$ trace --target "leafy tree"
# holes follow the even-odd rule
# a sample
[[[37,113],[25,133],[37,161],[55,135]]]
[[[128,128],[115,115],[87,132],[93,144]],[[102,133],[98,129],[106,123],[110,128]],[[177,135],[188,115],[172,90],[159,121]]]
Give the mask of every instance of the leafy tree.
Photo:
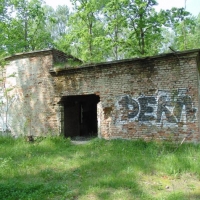
[[[45,6],[44,9],[45,14],[46,18],[46,23],[47,33],[48,31],[51,35],[51,38],[53,42],[53,46],[58,49],[64,52],[69,53],[70,53],[70,46],[65,37],[68,33],[69,31],[69,27],[68,23],[70,15],[69,8],[65,5],[63,6],[58,6],[55,11],[52,7],[49,6]]]
[[[31,51],[37,49],[42,49],[48,47],[51,43],[50,39],[50,35],[45,29],[45,18],[42,6],[42,0],[10,0],[5,2],[0,10],[5,11],[1,15],[5,20],[1,24],[1,28],[3,25],[3,34],[1,34],[4,42],[1,42],[1,46],[6,52],[11,54],[17,52]]]
[[[173,45],[175,49],[180,50],[192,49],[196,48],[200,48],[200,34],[199,36],[200,30],[200,15],[197,17],[191,16],[191,17],[186,19],[180,23],[175,26],[174,31],[175,35],[174,39],[174,43]]]
[[[10,110],[13,103],[16,99],[17,98],[15,94],[14,96],[11,91],[15,88],[8,86],[9,85],[5,83],[10,81],[7,81],[16,75],[14,74],[9,74],[8,76],[5,70],[5,63],[2,63],[1,61],[0,76],[0,124],[1,132],[5,134],[11,131],[12,128],[9,123],[10,122],[9,115]]]
[[[193,42],[192,43],[189,47],[190,48],[200,48],[200,33],[199,35],[200,31],[200,13],[197,18],[195,20],[195,28],[193,29],[194,31],[192,32],[192,36],[191,38],[193,39],[189,40]]]
[[[125,13],[127,24],[127,39],[125,43],[125,48],[128,53],[128,58],[129,56],[142,55],[149,55],[154,54],[158,52],[158,48],[155,47],[159,46],[159,44],[161,40],[161,18],[159,14],[157,13],[153,7],[157,5],[157,2],[154,0],[131,0],[126,2],[127,5],[126,5],[124,13]]]
[[[58,6],[55,11],[52,7],[48,6],[44,6],[44,10],[46,18],[47,29],[51,34],[52,39],[55,40],[59,40],[63,36],[68,33],[68,22],[70,14],[69,9],[66,5],[62,6]]]
[[[169,52],[169,46],[171,47],[175,50],[185,50],[189,49],[198,48],[200,47],[200,37],[198,33],[199,33],[200,29],[200,15],[199,17],[195,17],[193,16],[188,12],[183,9],[172,8],[171,12],[168,11],[171,21],[169,19],[168,22],[168,29],[163,30],[163,35],[164,39],[162,45],[163,45],[163,49],[161,49],[165,52]]]
[[[74,6],[75,12],[72,16],[70,20],[70,26],[71,24],[70,33],[66,36],[66,40],[71,44],[72,53],[80,56],[82,60],[89,62],[95,61],[99,61],[103,59],[103,50],[101,47],[101,37],[104,31],[103,30],[103,26],[99,18],[98,13],[100,6],[101,6],[100,1],[88,0],[71,0],[71,1]]]
[[[8,2],[5,0],[1,0],[0,7],[0,59],[2,58],[5,50],[5,36],[6,22],[7,22],[9,17],[8,16],[8,10],[7,12],[8,6]]]
[[[125,24],[126,19],[124,15],[124,10],[125,2],[122,0],[110,0],[104,7],[102,12],[104,16],[104,28],[106,32],[106,36],[102,41],[104,44],[104,49],[106,49],[109,54],[109,59],[113,59],[114,58],[115,60],[124,58],[123,57],[123,53],[122,45],[120,45],[124,42],[125,28]]]
[[[127,58],[135,56],[144,56],[157,54],[167,49],[168,45],[180,50],[191,48],[198,48],[199,36],[199,18],[193,18],[182,8],[173,8],[170,10],[163,10],[156,12],[153,6],[157,5],[157,0],[98,0],[71,0],[74,7],[73,13],[70,13],[67,6],[58,6],[56,10],[47,6],[43,6],[42,0],[1,0],[0,9],[0,56],[4,51],[4,54],[28,51],[53,47],[80,58],[86,62],[95,62],[107,60]]]

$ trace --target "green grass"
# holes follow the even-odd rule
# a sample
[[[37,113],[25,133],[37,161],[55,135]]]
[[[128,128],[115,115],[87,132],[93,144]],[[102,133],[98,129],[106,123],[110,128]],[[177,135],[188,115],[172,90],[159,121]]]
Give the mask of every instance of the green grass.
[[[184,144],[177,149],[174,144],[138,141],[117,140],[105,141],[107,140],[94,139],[83,145],[73,145],[70,140],[59,137],[42,139],[32,143],[25,142],[24,138],[18,139],[0,137],[0,199],[7,200],[24,200],[53,199],[57,200],[61,199],[98,200],[104,200],[108,199],[113,200],[151,199],[168,200],[194,200],[200,199],[200,145]]]

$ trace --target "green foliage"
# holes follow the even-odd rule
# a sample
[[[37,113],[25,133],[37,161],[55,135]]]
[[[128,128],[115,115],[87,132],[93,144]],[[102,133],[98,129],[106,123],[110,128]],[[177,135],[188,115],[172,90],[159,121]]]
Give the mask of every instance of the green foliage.
[[[45,22],[46,20],[46,31],[50,33],[51,34],[51,38],[53,42],[54,47],[66,53],[70,54],[69,44],[66,42],[65,37],[65,36],[68,32],[69,26],[68,22],[70,13],[68,7],[66,6],[58,6],[56,10],[55,10],[49,6],[44,6],[44,12],[46,17]]]
[[[200,30],[200,15],[197,17],[191,17],[186,19],[180,23],[175,26],[174,30],[175,34],[174,43],[174,48],[179,50],[183,50],[190,49],[200,48],[200,38],[199,34]]]
[[[42,0],[1,0],[0,11],[0,56],[4,51],[4,54],[12,54],[18,52],[30,51],[34,50],[54,47],[68,54],[71,54],[87,63],[120,59],[133,57],[154,55],[163,52],[168,52],[170,46],[177,50],[181,50],[195,48],[199,48],[199,17],[192,16],[182,8],[173,8],[169,10],[163,10],[156,12],[155,7],[157,4],[157,0],[109,0],[111,1],[101,0],[97,1],[93,0],[71,0],[73,7],[73,11],[71,14],[67,6],[58,6],[56,10],[44,4]]]
[[[54,70],[57,74],[60,70],[61,71],[65,69],[75,67],[73,68],[81,66],[82,62],[72,59],[68,59],[67,62],[65,62],[55,63],[53,67]]]
[[[0,25],[3,29],[3,33],[0,33],[0,38],[2,38],[0,45],[1,49],[7,53],[12,54],[17,52],[32,51],[38,49],[42,49],[47,47],[51,42],[50,35],[45,29],[45,18],[41,0],[29,0],[31,1],[23,0],[9,0],[5,5],[4,3],[4,8],[3,13],[0,13],[2,19]]]
[[[159,14],[155,12],[154,8],[153,7],[158,3],[154,0],[139,0],[135,1],[127,1],[127,4],[125,8],[126,10],[126,19],[129,32],[128,36],[127,41],[125,44],[125,48],[129,55],[129,56],[142,55],[152,55],[157,53],[159,49],[155,47],[160,45],[159,44],[161,40],[161,27],[162,25],[159,20]]]
[[[0,195],[2,199],[76,199],[159,199],[198,199],[200,184],[199,185],[200,171],[200,146],[192,144],[184,144],[177,149],[172,143],[161,143],[138,141],[117,140],[105,141],[107,140],[94,139],[85,144],[77,145],[72,144],[70,140],[59,137],[38,138],[34,143],[28,143],[25,139],[21,138],[16,139],[5,137],[0,137]]]
[[[102,14],[104,15],[104,27],[106,34],[106,35],[101,41],[103,45],[103,47],[110,57],[107,58],[109,59],[114,59],[116,60],[124,58],[124,52],[123,45],[121,45],[125,42],[126,28],[125,30],[126,24],[126,19],[124,13],[124,11],[125,1],[119,0],[112,0],[108,2],[107,2],[105,6],[102,10]]]
[[[70,31],[66,36],[66,41],[72,45],[70,47],[73,55],[79,55],[81,59],[82,60],[86,62],[99,61],[103,60],[104,55],[104,51],[101,45],[101,39],[104,34],[103,25],[100,20],[100,16],[98,14],[100,8],[101,8],[102,4],[96,1],[90,0],[72,0],[72,2],[74,6],[75,13],[71,15],[69,25],[70,23]]]
[[[169,46],[176,50],[182,51],[180,50],[195,49],[200,48],[200,39],[199,34],[200,28],[200,15],[197,17],[192,16],[187,12],[182,9],[179,9],[173,8],[173,14],[171,14],[171,20],[174,16],[174,18],[170,23],[168,22],[169,27],[171,27],[171,29],[165,29],[163,33],[164,38],[163,45],[163,51],[168,52],[169,52]],[[176,18],[175,16],[176,13]]]

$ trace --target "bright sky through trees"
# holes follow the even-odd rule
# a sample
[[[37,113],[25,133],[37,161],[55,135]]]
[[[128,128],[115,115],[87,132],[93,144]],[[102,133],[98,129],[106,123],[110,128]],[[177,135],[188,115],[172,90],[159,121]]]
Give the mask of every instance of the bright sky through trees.
[[[0,29],[3,30],[0,34],[0,54],[10,54],[38,50],[48,48],[55,48],[66,53],[77,57],[86,62],[98,62],[144,56],[149,56],[169,52],[169,46],[178,51],[200,48],[200,13],[198,16],[200,5],[200,0],[109,0],[15,0],[1,0],[0,9]],[[157,1],[160,6],[155,6]]]
[[[171,9],[173,7],[185,7],[185,0],[157,0],[157,1],[159,5],[157,7],[157,11],[159,11],[161,9]],[[190,12],[195,16],[197,16],[200,12],[200,0],[186,0],[186,10]],[[71,3],[70,0],[45,0],[46,4],[55,8],[59,5],[66,5],[70,7],[71,7]]]

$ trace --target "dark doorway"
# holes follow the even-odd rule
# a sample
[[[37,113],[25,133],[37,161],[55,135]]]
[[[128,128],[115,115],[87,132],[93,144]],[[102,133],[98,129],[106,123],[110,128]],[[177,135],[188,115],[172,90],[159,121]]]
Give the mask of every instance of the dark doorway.
[[[97,136],[98,132],[97,113],[97,104],[100,100],[99,96],[93,95],[80,95],[78,96],[70,96],[64,97],[62,98],[62,102],[64,106],[64,133],[66,137],[78,137],[76,136],[85,137],[92,137]]]

